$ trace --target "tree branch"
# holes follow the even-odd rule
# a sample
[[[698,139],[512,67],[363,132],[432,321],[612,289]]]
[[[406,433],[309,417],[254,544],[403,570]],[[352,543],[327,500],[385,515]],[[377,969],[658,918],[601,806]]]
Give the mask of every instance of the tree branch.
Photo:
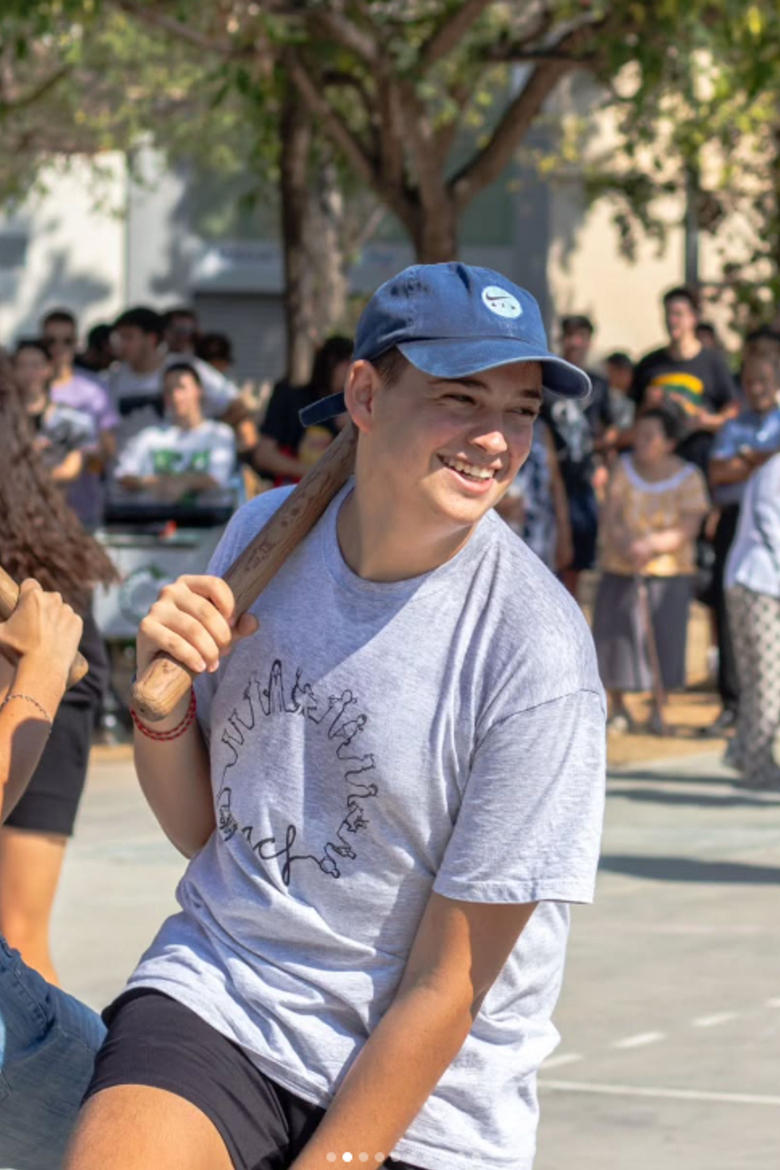
[[[304,17],[307,22],[320,28],[325,35],[342,46],[350,49],[371,66],[377,66],[379,58],[379,47],[376,40],[364,32],[355,24],[331,8],[321,8]]]
[[[581,25],[563,34],[551,48],[556,55],[554,59],[540,62],[529,76],[525,84],[505,110],[484,148],[471,157],[449,180],[448,187],[454,198],[457,209],[461,209],[481,190],[497,179],[511,159],[517,145],[562,77],[580,66],[580,58],[573,56],[591,42],[595,33],[601,30],[606,22],[602,20]]]
[[[366,150],[364,145],[326,99],[321,88],[316,85],[309,70],[292,47],[288,47],[282,54],[282,61],[295,87],[311,113],[320,123],[336,146],[341,150],[355,170],[358,176],[373,187],[376,187],[377,175],[375,161]]]
[[[58,84],[61,80],[71,72],[73,66],[65,65],[56,70],[26,94],[10,99],[0,96],[0,116],[5,116],[10,113],[14,113],[35,103]]]
[[[437,62],[453,50],[483,13],[493,0],[464,0],[460,7],[442,20],[422,46],[418,55],[417,69],[421,72],[426,72]]]
[[[224,40],[202,33],[195,28],[168,16],[157,8],[148,6],[135,0],[113,0],[116,7],[146,25],[163,31],[176,38],[184,41],[209,53],[225,58],[238,59],[253,58],[258,55],[256,47],[239,46],[229,39]]]

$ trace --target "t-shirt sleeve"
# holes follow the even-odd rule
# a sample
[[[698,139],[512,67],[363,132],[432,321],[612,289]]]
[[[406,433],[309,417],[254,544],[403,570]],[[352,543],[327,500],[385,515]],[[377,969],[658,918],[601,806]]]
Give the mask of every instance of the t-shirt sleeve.
[[[635,404],[639,408],[642,404],[646,388],[652,376],[652,363],[647,357],[639,361],[635,368],[631,387],[628,396]]]
[[[231,403],[239,394],[238,387],[229,379],[219,371],[208,363],[196,358],[194,364],[200,377],[203,389],[203,413],[208,418],[217,419],[223,415]]]
[[[724,357],[719,352],[712,352],[713,372],[710,396],[714,409],[722,410],[736,400],[737,396],[736,386],[733,377]]]
[[[127,476],[139,477],[152,474],[151,466],[148,455],[148,443],[145,431],[141,431],[138,435],[129,440],[120,453],[113,476],[118,480]]]
[[[493,725],[476,748],[458,816],[434,885],[434,891],[449,898],[477,902],[524,903],[536,901],[589,902],[593,897],[604,805],[605,779],[605,714],[602,693],[583,689],[509,716]]]
[[[236,448],[233,433],[228,427],[220,428],[219,432],[214,436],[210,452],[209,473],[214,480],[222,487],[227,487],[234,472],[236,464]]]
[[[95,429],[91,417],[84,412],[75,410],[67,414],[67,444],[69,450],[86,450],[95,445]]]
[[[680,509],[681,513],[690,514],[696,513],[703,515],[708,512],[710,504],[707,486],[703,474],[698,468],[694,468],[691,474],[681,486],[681,492]]]
[[[714,440],[709,457],[710,459],[727,460],[734,458],[738,454],[741,443],[740,430],[733,419],[726,422],[716,434]]]

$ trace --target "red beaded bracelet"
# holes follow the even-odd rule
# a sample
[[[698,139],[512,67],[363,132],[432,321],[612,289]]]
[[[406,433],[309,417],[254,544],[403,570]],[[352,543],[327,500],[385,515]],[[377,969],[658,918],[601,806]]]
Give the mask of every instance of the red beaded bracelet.
[[[133,708],[130,708],[131,717],[136,728],[145,736],[153,740],[163,742],[173,740],[181,736],[193,722],[196,714],[196,699],[194,689],[191,688],[189,705],[186,713],[181,722],[171,730],[159,732],[155,731],[142,722]]]

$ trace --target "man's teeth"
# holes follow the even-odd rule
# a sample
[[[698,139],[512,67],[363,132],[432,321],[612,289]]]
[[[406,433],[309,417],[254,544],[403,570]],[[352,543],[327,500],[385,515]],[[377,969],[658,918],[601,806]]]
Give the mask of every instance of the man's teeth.
[[[495,473],[494,470],[479,467],[458,459],[443,459],[445,465],[459,472],[467,475],[471,477],[483,480],[492,479]]]

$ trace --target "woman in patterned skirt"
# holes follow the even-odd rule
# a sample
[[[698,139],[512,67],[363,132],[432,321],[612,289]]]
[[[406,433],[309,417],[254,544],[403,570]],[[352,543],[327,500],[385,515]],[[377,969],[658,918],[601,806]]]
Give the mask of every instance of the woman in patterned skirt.
[[[727,753],[727,760],[741,772],[743,785],[755,789],[780,790],[780,456],[778,452],[750,478],[742,502],[736,535],[726,566],[725,579],[729,620],[731,627],[740,686],[740,702],[736,733]]]

